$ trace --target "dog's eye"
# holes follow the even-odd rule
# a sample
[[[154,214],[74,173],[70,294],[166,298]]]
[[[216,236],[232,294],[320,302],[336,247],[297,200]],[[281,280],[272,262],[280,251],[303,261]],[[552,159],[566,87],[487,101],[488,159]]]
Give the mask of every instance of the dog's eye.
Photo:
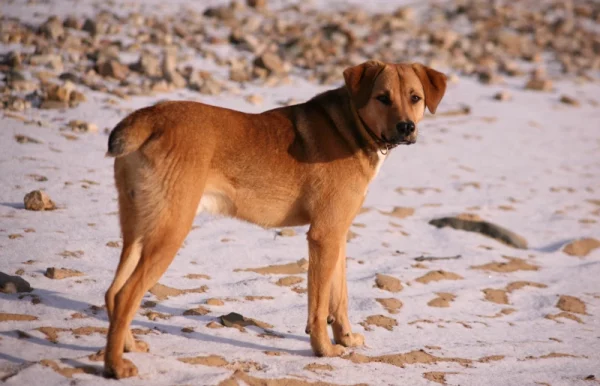
[[[376,99],[385,105],[391,105],[391,101],[388,95],[384,94],[377,96],[377,98]]]
[[[421,97],[417,95],[412,95],[411,98],[412,103],[414,104],[418,103],[421,99]]]

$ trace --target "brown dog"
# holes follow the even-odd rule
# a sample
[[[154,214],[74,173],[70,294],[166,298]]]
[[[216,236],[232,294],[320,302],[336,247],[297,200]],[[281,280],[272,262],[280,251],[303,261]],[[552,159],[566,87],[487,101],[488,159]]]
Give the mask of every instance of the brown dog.
[[[192,102],[167,102],[135,111],[118,124],[109,136],[108,155],[116,157],[114,166],[123,238],[123,248],[114,280],[105,296],[110,323],[105,358],[105,369],[108,375],[119,378],[137,375],[137,368],[123,357],[123,351],[146,351],[145,343],[135,341],[129,327],[143,296],[159,279],[167,269],[191,227],[195,215],[202,211],[235,217],[266,227],[276,227],[309,224],[308,315],[307,329],[314,353],[319,356],[340,356],[345,347],[363,345],[363,336],[352,333],[347,313],[347,297],[345,245],[347,232],[365,197],[368,185],[376,175],[388,151],[397,145],[415,143],[417,136],[416,123],[422,118],[426,107],[434,113],[446,90],[446,76],[420,64],[388,64],[371,61],[344,70],[345,86],[319,95],[305,103],[254,114],[250,114]],[[335,346],[330,340],[327,329],[328,318],[332,324]]]

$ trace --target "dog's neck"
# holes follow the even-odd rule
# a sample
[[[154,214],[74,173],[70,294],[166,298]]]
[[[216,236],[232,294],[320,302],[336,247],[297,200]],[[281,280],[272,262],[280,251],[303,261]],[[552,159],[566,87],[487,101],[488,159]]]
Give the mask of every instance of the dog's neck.
[[[327,114],[336,119],[332,119],[332,122],[346,122],[342,127],[336,127],[338,133],[354,152],[358,151],[364,154],[369,160],[372,166],[378,165],[380,161],[387,153],[382,154],[381,147],[370,134],[367,128],[354,107],[350,96],[345,86],[339,88],[330,90],[311,98],[319,101],[319,105],[323,107]]]
[[[369,128],[366,127],[352,103],[351,98],[345,86],[330,90],[316,96],[312,99],[319,99],[319,101],[329,115],[333,116],[346,123],[345,128],[350,127],[351,133],[341,128],[338,128],[339,133],[348,142],[367,153],[375,153],[379,151],[380,147],[369,133]]]

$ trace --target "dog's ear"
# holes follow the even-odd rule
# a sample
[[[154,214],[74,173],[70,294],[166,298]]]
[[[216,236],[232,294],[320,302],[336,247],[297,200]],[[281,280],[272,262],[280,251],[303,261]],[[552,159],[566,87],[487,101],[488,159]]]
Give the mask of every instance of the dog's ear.
[[[356,108],[363,107],[368,101],[373,87],[374,81],[381,71],[385,68],[385,64],[378,61],[371,60],[356,66],[347,68],[343,73],[346,87],[350,94]]]
[[[419,78],[424,89],[424,100],[427,107],[431,113],[435,113],[437,107],[445,93],[446,88],[447,78],[444,74],[421,64],[416,63],[411,66]]]

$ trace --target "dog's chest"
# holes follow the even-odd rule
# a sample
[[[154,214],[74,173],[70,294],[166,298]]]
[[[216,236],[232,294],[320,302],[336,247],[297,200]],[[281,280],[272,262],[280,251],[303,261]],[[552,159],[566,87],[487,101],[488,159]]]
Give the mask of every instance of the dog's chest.
[[[229,197],[225,194],[221,192],[217,191],[205,191],[200,200],[198,207],[196,211],[196,215],[202,212],[207,212],[211,214],[217,214],[228,215],[232,214],[233,204]]]
[[[381,152],[377,152],[377,158],[376,160],[374,172],[369,182],[369,184],[374,180],[378,174],[387,156],[387,154],[382,154]],[[364,196],[366,196],[368,192],[368,189],[369,185],[365,188]]]
[[[376,177],[378,174],[383,163],[387,157],[387,154],[382,154],[381,152],[377,152],[377,159],[375,167],[375,171],[373,176],[371,179],[371,181],[376,178]]]

